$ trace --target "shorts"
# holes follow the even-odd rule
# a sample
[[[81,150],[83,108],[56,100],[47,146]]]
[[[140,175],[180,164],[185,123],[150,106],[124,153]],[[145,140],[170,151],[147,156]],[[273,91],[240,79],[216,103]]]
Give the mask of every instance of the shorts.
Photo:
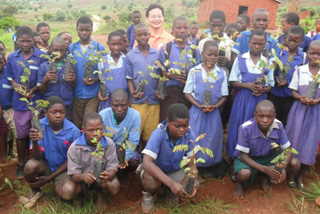
[[[71,176],[67,175],[67,171],[64,172],[56,177],[56,178],[53,179],[52,182],[54,185],[55,186],[59,184],[63,184],[68,181],[71,180]],[[53,173],[46,162],[43,160],[41,160],[41,163],[44,164],[45,170],[46,168],[45,176],[48,176],[52,174]]]
[[[185,176],[184,168],[180,169],[176,171],[170,172],[164,173],[173,180],[179,183],[184,179],[186,175]],[[141,181],[143,182],[144,180],[144,176],[145,170],[143,169],[141,169],[140,176]]]
[[[3,117],[5,120],[7,124],[8,125],[9,131],[7,138],[8,141],[13,140],[16,136],[16,131],[14,119],[14,111],[11,107],[10,109],[4,110],[3,111]]]
[[[23,139],[29,136],[30,130],[31,128],[32,112],[27,110],[26,111],[22,111],[14,110],[14,118],[16,129],[17,139]]]

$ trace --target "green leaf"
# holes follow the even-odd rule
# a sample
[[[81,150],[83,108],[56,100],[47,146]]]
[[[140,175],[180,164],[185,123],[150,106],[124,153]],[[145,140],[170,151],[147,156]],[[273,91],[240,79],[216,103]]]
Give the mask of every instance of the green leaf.
[[[206,161],[202,158],[198,158],[196,161],[196,163],[205,163]]]
[[[200,150],[203,154],[207,155],[212,158],[213,157],[213,153],[212,150],[207,148],[201,147]]]
[[[188,158],[186,159],[182,159],[180,163],[180,168],[182,168],[186,166],[188,164],[190,163],[188,162],[192,161]]]
[[[186,167],[184,171],[186,173],[190,171],[192,169],[190,167]]]
[[[173,152],[182,151],[186,151],[184,152],[188,151],[189,147],[190,146],[186,145],[180,144],[181,145],[177,145],[173,148]]]
[[[11,181],[7,178],[5,178],[4,181],[10,188],[12,191],[13,189],[13,187]]]

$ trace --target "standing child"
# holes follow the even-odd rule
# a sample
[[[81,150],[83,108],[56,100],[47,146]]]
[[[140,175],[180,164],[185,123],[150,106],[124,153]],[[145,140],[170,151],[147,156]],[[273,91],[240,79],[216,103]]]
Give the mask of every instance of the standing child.
[[[126,55],[130,50],[129,48],[130,42],[125,30],[121,29],[116,30],[121,33],[123,38],[122,53]]]
[[[171,104],[177,103],[181,103],[190,108],[191,104],[185,97],[183,91],[188,73],[189,70],[200,63],[200,52],[192,47],[192,43],[188,40],[189,28],[188,20],[184,17],[176,17],[173,23],[173,33],[176,37],[173,41],[166,44],[160,51],[160,56],[161,62],[167,70],[162,71],[162,75],[170,79],[167,83],[167,95],[161,103],[160,112],[160,120],[163,121],[167,117],[168,109]],[[174,72],[175,70],[178,70],[181,74]]]
[[[237,18],[236,23],[239,25],[240,29],[239,33],[240,33],[247,30],[248,27],[250,27],[250,17],[248,15],[244,14],[240,14]]]
[[[72,107],[73,95],[73,91],[76,77],[74,71],[71,71],[68,75],[64,77],[65,71],[65,54],[66,56],[65,41],[59,37],[55,37],[52,41],[50,45],[50,54],[59,53],[61,56],[54,61],[57,65],[57,70],[50,70],[50,66],[49,62],[45,62],[39,66],[38,80],[39,90],[41,94],[43,94],[44,99],[48,98],[55,95],[60,97],[64,100],[66,107],[66,118],[72,122],[72,113],[73,105]],[[57,82],[52,83],[53,79]]]
[[[133,24],[128,27],[127,32],[127,36],[129,40],[130,43],[129,48],[131,50],[132,50],[135,42],[134,35],[134,26],[135,26],[141,22],[141,15],[140,11],[136,10],[132,12],[132,18]]]
[[[34,47],[34,39],[32,30],[28,27],[22,25],[17,32],[17,39],[20,49],[14,52],[8,56],[7,67],[7,77],[11,82],[13,89],[26,88],[20,84],[22,84],[21,80],[21,76],[26,76],[25,69],[26,68],[30,71],[29,82],[27,83],[30,89],[24,96],[29,99],[31,99],[33,103],[41,97],[38,91],[37,80],[39,65],[46,61],[40,55],[45,53]],[[20,100],[23,96],[14,90],[12,100],[12,107],[14,110],[14,119],[16,128],[17,136],[17,141],[18,163],[17,172],[16,177],[20,179],[24,176],[24,168],[25,160],[27,159],[26,155],[28,151],[28,138],[31,126],[32,112],[28,108],[25,102]]]
[[[214,41],[207,41],[204,45],[204,49],[202,54],[203,58],[203,63],[195,67],[190,70],[184,92],[187,99],[193,104],[190,110],[190,125],[196,136],[198,136],[203,133],[206,133],[206,138],[198,141],[199,145],[213,150],[214,158],[210,158],[202,154],[197,155],[197,158],[201,157],[207,162],[203,163],[199,163],[198,166],[205,167],[212,166],[222,161],[223,145],[223,133],[219,108],[224,102],[228,94],[228,86],[226,73],[220,68],[216,66],[218,59],[218,44]],[[206,96],[208,91],[210,92],[209,99]],[[207,103],[208,100],[211,103]]]
[[[227,153],[232,159],[238,136],[238,129],[241,124],[253,117],[256,106],[259,101],[267,98],[266,93],[270,92],[274,83],[272,63],[265,58],[262,54],[262,52],[266,43],[267,35],[262,29],[256,29],[258,30],[253,30],[249,41],[250,51],[237,57],[232,68],[229,80],[234,88],[238,89],[238,92],[235,97],[230,116],[228,132],[227,147]]]
[[[193,45],[198,45],[199,43],[199,39],[197,38],[197,34],[199,29],[198,27],[198,23],[194,21],[192,22],[191,23],[189,27],[189,35],[188,40],[192,42]]]
[[[125,59],[125,64],[127,72],[127,77],[128,85],[132,98],[132,102],[131,107],[139,112],[141,116],[141,132],[142,146],[144,147],[149,138],[151,134],[156,128],[159,122],[160,107],[156,92],[157,88],[158,80],[150,77],[150,72],[152,72],[149,67],[153,67],[156,65],[154,64],[159,58],[159,51],[153,48],[148,44],[149,36],[149,32],[148,28],[145,24],[141,23],[135,26],[135,38],[138,42],[138,46],[133,50],[129,52]],[[137,89],[140,81],[146,83],[142,92],[138,92]],[[154,69],[154,73],[160,75],[159,69]]]
[[[65,42],[66,51],[68,51],[69,47],[72,42],[72,37],[71,33],[70,33],[66,31],[59,33],[57,36],[62,38]]]
[[[33,32],[34,34],[34,44],[36,48],[41,49],[43,48],[43,42],[41,38],[39,33],[37,32]]]
[[[121,88],[128,92],[128,87],[126,77],[127,71],[125,70],[124,61],[125,56],[122,52],[123,42],[123,37],[121,33],[117,31],[113,31],[108,36],[108,42],[107,42],[110,52],[107,56],[104,57],[104,61],[98,64],[98,68],[102,75],[101,80],[105,82],[100,84],[106,84],[108,91],[108,96],[104,98],[101,95],[101,91],[99,91],[98,97],[100,101],[99,111],[111,106],[110,105],[110,99],[114,90],[118,88]]]
[[[49,42],[51,34],[51,30],[50,27],[47,23],[43,22],[42,22],[37,25],[36,30],[40,35],[41,38],[43,42],[43,48],[44,48],[48,50],[49,48]]]
[[[314,164],[320,140],[319,130],[320,130],[320,88],[316,89],[317,93],[315,100],[306,98],[308,85],[313,80],[312,77],[316,78],[319,83],[320,81],[320,68],[319,64],[320,58],[320,41],[311,41],[307,55],[309,63],[306,65],[301,66],[295,71],[289,87],[292,91],[292,95],[295,100],[289,114],[286,130],[288,137],[292,144],[292,146],[300,153],[296,156],[301,162],[301,169],[296,179],[298,187],[303,188],[302,178],[303,174],[307,167]]]

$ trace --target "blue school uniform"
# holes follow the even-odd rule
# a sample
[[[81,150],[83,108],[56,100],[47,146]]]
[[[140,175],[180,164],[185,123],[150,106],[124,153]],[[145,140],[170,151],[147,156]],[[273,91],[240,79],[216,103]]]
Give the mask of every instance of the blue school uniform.
[[[114,136],[110,137],[117,146],[120,143],[122,143],[124,131],[124,127],[129,133],[129,141],[136,146],[138,146],[140,138],[140,134],[141,118],[139,112],[129,107],[125,117],[120,124],[117,124],[117,122],[114,116],[113,110],[111,108],[107,108],[99,112],[103,120],[104,126],[104,132],[107,133],[112,133],[113,135]],[[126,160],[128,161],[133,157],[134,151],[127,149],[126,152]],[[106,127],[112,128],[117,134],[116,136],[115,134],[108,129]]]
[[[191,151],[194,147],[195,135],[191,129],[188,130],[182,138],[177,140],[176,144],[170,139],[168,135],[167,126],[164,120],[153,133],[149,139],[147,144],[145,148],[142,152],[143,154],[148,155],[156,161],[154,163],[165,173],[172,172],[176,171],[180,169],[180,163],[184,156],[189,156]],[[183,149],[183,151],[179,151],[173,152],[175,145],[179,145],[188,145],[188,149],[186,153]]]
[[[10,81],[14,78],[17,83],[21,84],[20,75],[21,77],[24,73],[24,67],[18,63],[21,62],[30,70],[31,74],[29,77],[30,83],[29,82],[30,88],[30,89],[36,86],[37,82],[38,71],[40,64],[41,64],[46,61],[45,58],[39,56],[45,53],[34,47],[33,48],[33,53],[26,61],[25,59],[21,51],[22,50],[18,50],[9,55],[7,61],[7,77]],[[21,95],[15,91],[13,91],[12,104],[13,109],[21,111],[28,110],[28,108],[26,104],[26,102],[18,100],[23,97]],[[36,100],[41,99],[41,96],[38,90],[34,93],[32,100],[35,103]]]
[[[156,98],[156,94],[158,79],[152,78],[150,75],[150,71],[147,66],[157,66],[153,63],[159,59],[159,51],[149,46],[149,51],[146,57],[141,53],[138,46],[136,48],[128,53],[124,61],[127,74],[126,79],[132,79],[134,84],[135,88],[136,89],[140,80],[147,80],[148,84],[145,85],[144,92],[144,96],[140,99],[132,98],[132,104],[143,104],[147,102],[150,105],[154,105],[159,104],[159,100]],[[154,69],[154,73],[160,75],[159,69]],[[139,70],[143,72],[144,76],[138,74]]]
[[[87,85],[83,83],[83,80],[85,65],[89,56],[93,54],[96,51],[104,51],[105,49],[103,45],[91,39],[90,38],[90,43],[85,53],[82,52],[80,41],[79,42],[70,44],[69,49],[69,53],[73,53],[72,54],[77,63],[75,64],[76,81],[74,93],[74,97],[77,98],[85,99],[97,97],[97,96],[99,89],[99,82],[95,83],[92,85]],[[94,66],[94,70],[97,70],[97,66]]]
[[[222,161],[223,147],[223,132],[221,118],[219,109],[215,109],[215,110],[209,113],[205,113],[195,105],[192,105],[190,112],[190,121],[189,123],[196,136],[206,133],[205,138],[199,140],[198,144],[202,147],[208,148],[212,150],[214,157],[212,158],[202,153],[201,152],[197,153],[197,158],[202,158],[207,162],[203,163],[198,163],[197,166],[202,167],[207,167],[212,166]],[[209,105],[214,105],[220,100],[222,96],[228,96],[228,89],[227,76],[224,70],[216,66],[213,71],[216,75],[216,79],[209,77],[210,84],[206,83],[206,72],[201,64],[190,70],[185,88],[183,93],[192,93],[192,95],[202,106],[205,90],[211,90],[211,104]]]
[[[0,104],[3,110],[6,110],[11,108],[12,106],[12,101],[13,89],[11,85],[11,82],[7,79],[6,68],[7,67],[5,67],[2,74],[0,78]]]
[[[304,41],[300,44],[299,48],[304,52],[306,52],[307,51],[310,44],[312,40],[312,38],[308,36],[304,35],[303,40]],[[278,43],[283,44],[284,38],[283,39],[283,34],[281,34],[278,38]]]
[[[188,39],[187,41],[187,45],[184,50],[186,50],[187,55],[186,53],[184,56],[181,56],[181,52],[174,39],[172,42],[172,46],[169,58],[170,63],[167,69],[168,72],[171,68],[176,68],[182,70],[182,66],[175,64],[175,62],[186,63],[188,64],[187,72],[193,67],[197,66],[200,62],[200,53],[197,49],[196,51],[196,55],[195,57],[196,63],[195,63],[190,60],[193,56],[192,55],[192,50],[190,46],[193,44]],[[165,54],[167,43],[166,45],[165,43],[164,48],[160,49],[160,59],[163,66],[165,62],[167,58],[166,52]],[[178,81],[173,79],[169,79],[169,81],[167,81],[167,87],[170,86],[178,86],[182,88],[183,86]]]
[[[51,171],[57,170],[67,159],[67,152],[70,146],[80,135],[80,131],[73,123],[66,119],[64,119],[63,128],[55,134],[50,126],[49,121],[47,117],[40,120],[41,126],[43,130],[43,138],[37,142],[44,154],[44,158],[49,167]],[[33,147],[32,142],[30,143],[30,150]]]
[[[110,107],[110,102],[112,94],[112,92],[116,89],[120,88],[128,92],[129,95],[129,93],[126,76],[127,72],[124,65],[124,60],[125,56],[122,52],[117,65],[114,61],[110,54],[104,57],[105,61],[98,64],[99,71],[102,72],[102,76],[106,78],[113,78],[112,80],[104,79],[103,79],[103,77],[99,78],[105,81],[105,85],[107,86],[109,99],[105,101],[101,101],[100,104],[99,109],[100,111],[106,108]]]
[[[318,34],[316,35],[311,39],[314,40],[320,40],[320,34]]]
[[[127,36],[130,42],[130,44],[128,48],[131,50],[132,50],[135,42],[134,35],[134,24],[133,24],[129,26],[127,30]]]
[[[238,135],[238,129],[241,124],[250,119],[253,118],[255,109],[258,102],[262,100],[267,99],[267,95],[263,94],[259,96],[255,96],[251,90],[244,88],[240,88],[235,97],[234,103],[231,111],[229,123],[227,143],[227,154],[231,157],[233,156],[237,141]],[[273,71],[272,69],[264,69],[262,74],[257,68],[260,65],[254,65],[250,57],[250,53],[249,52],[238,56],[235,61],[231,72],[229,81],[236,81],[244,83],[251,83],[256,81],[258,77],[268,79],[266,82],[266,86],[274,86]],[[249,72],[248,65],[253,66]],[[266,60],[266,58],[261,55],[262,59]],[[269,66],[271,63],[269,61]],[[268,78],[264,77],[267,76]]]
[[[44,100],[52,96],[57,96],[61,97],[64,101],[66,106],[68,106],[72,104],[73,98],[73,88],[70,82],[64,81],[65,64],[61,65],[63,66],[57,68],[57,83],[51,83],[50,80],[47,84],[47,89],[44,95],[43,96]],[[50,70],[50,66],[49,62],[45,62],[40,65],[38,75],[38,85],[40,86],[46,74]]]

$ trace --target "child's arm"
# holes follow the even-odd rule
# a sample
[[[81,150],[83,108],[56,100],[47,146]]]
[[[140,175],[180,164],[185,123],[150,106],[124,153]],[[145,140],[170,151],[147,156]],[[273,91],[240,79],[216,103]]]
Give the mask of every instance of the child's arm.
[[[41,133],[40,133],[35,129],[31,128],[29,136],[30,136],[30,140],[32,140],[32,152],[33,158],[37,160],[41,160],[43,155],[43,151],[42,153],[41,148],[39,145],[38,141],[42,139]]]
[[[48,70],[50,71],[46,72],[46,67],[43,65],[39,67],[39,69],[38,82],[42,84],[39,86],[39,90],[42,95],[46,93],[48,86],[48,82],[56,79],[56,75],[54,70]]]

